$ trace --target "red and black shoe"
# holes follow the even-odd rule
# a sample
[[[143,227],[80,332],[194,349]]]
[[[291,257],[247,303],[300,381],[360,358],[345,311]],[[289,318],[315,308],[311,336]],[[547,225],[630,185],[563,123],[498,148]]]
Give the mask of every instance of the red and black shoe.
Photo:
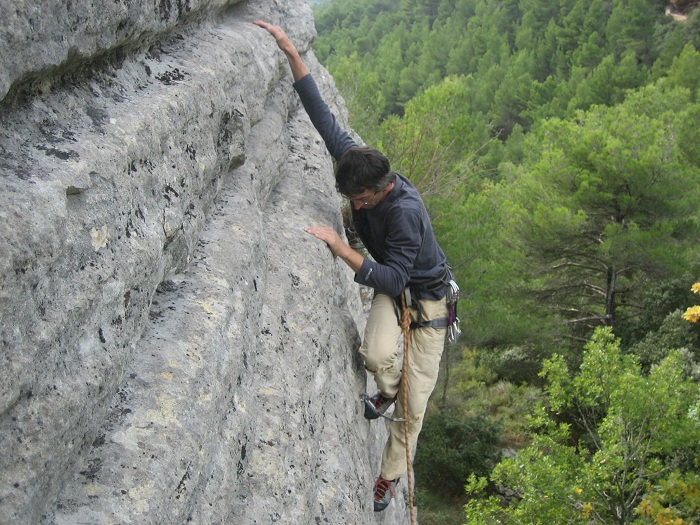
[[[389,504],[391,500],[395,495],[395,490],[399,480],[398,478],[394,480],[387,480],[379,476],[375,482],[374,491],[374,511],[377,512],[383,511]]]

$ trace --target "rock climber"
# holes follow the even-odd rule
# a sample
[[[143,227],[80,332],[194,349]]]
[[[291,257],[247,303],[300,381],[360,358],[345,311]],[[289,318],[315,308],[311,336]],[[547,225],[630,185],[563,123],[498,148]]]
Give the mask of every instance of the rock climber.
[[[402,331],[400,324],[401,293],[410,289],[410,309],[412,324],[408,348],[408,434],[409,448],[415,444],[421,429],[428,400],[436,384],[447,328],[446,285],[451,276],[445,255],[435,239],[427,211],[418,192],[408,179],[392,170],[386,157],[375,149],[359,146],[339,124],[322,97],[313,77],[291,40],[280,27],[261,21],[252,22],[268,31],[288,60],[294,79],[293,85],[311,121],[323,139],[329,152],[336,160],[336,188],[351,204],[353,224],[371,259],[351,248],[334,229],[328,226],[308,226],[305,231],[327,244],[332,254],[342,259],[355,273],[355,282],[375,289],[360,350],[367,371],[373,375],[379,391],[369,399],[364,417],[375,420],[396,402],[394,414],[403,414],[403,399],[399,394],[402,377],[398,356],[398,349]],[[389,436],[383,452],[381,470],[374,486],[374,511],[382,511],[389,505],[400,477],[407,471],[405,434],[402,422],[389,422]]]

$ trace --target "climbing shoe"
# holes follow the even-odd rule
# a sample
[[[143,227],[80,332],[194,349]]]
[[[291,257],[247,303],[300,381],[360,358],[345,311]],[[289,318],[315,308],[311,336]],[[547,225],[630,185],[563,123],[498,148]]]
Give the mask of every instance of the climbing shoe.
[[[380,417],[389,417],[384,415],[390,406],[395,402],[396,398],[388,398],[383,396],[380,391],[371,397],[363,394],[362,398],[365,404],[364,417],[369,420],[376,419]]]
[[[399,480],[398,478],[394,480],[387,480],[380,477],[376,481],[374,487],[374,511],[377,512],[383,511],[389,504],[391,500],[395,495],[395,490]]]

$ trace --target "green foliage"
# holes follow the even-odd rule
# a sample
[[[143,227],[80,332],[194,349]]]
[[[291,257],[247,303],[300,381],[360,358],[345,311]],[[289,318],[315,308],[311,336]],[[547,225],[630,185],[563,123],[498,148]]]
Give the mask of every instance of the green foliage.
[[[439,413],[427,417],[424,422],[420,443],[417,448],[414,463],[417,478],[429,481],[430,490],[454,496],[463,493],[465,481],[471,472],[481,475],[488,474],[495,463],[498,455],[497,446],[499,442],[499,428],[482,417],[461,418]]]
[[[658,492],[670,498],[673,493],[669,486],[675,484],[673,472],[695,479],[692,458],[696,458],[700,427],[695,416],[700,396],[697,385],[684,375],[681,354],[673,351],[647,374],[643,373],[634,356],[624,355],[609,329],[598,329],[588,344],[580,371],[572,377],[562,357],[546,361],[543,373],[548,381],[546,389],[549,411],[542,409],[533,418],[534,429],[540,429],[533,437],[532,444],[519,452],[517,456],[503,460],[494,470],[490,478],[492,483],[508,488],[519,495],[505,506],[495,497],[477,498],[467,504],[468,525],[495,522],[544,524],[557,523],[587,524],[632,523],[647,508],[662,500]],[[562,417],[574,422],[582,433],[576,441],[570,424],[562,423]],[[471,490],[479,497],[478,483],[472,479]],[[692,493],[693,484],[687,484],[685,489]]]
[[[615,332],[621,339],[626,352],[636,355],[645,369],[660,362],[673,349],[684,349],[690,362],[700,363],[700,326],[688,322],[682,318],[682,312],[696,300],[688,285],[693,280],[688,277],[664,280],[648,285],[643,294],[643,311],[638,317],[631,319],[615,328]]]
[[[358,75],[354,74],[363,67],[356,51],[349,56],[336,57],[334,79],[338,88],[344,97],[353,125],[359,129],[367,130],[362,139],[369,143],[374,143],[379,138],[371,133],[379,126],[379,117],[383,110],[385,102],[383,95],[379,87],[381,83],[377,73],[373,73],[365,75]]]
[[[417,467],[416,476],[417,483],[416,502],[420,510],[420,523],[461,523],[462,515],[461,506],[464,502],[463,486],[471,470],[459,465],[461,451],[464,446],[474,450],[482,449],[488,457],[465,458],[480,475],[486,475],[495,464],[497,452],[503,448],[517,448],[527,441],[524,415],[530,412],[540,398],[538,389],[524,385],[516,385],[498,379],[493,372],[478,364],[478,359],[474,352],[464,350],[460,357],[456,347],[448,347],[442,361],[443,371],[428,411],[430,421],[438,421],[442,418],[452,426],[476,427],[476,436],[466,435],[462,444],[456,435],[454,440],[443,437],[433,439],[433,433],[444,437],[443,424],[424,426],[418,443],[417,456],[426,455],[428,462],[432,461],[431,452],[424,449],[424,443],[430,441],[434,447],[441,443],[445,444],[436,453],[438,457],[450,457],[456,462],[447,467],[451,475],[460,472],[447,487],[442,482],[434,483],[436,477],[425,473],[423,469]],[[438,478],[444,474],[439,471]],[[438,464],[435,468],[442,469]]]
[[[500,345],[483,352],[480,356],[480,362],[489,369],[505,380],[520,384],[536,382],[541,365],[541,361],[550,355],[546,350],[546,345],[520,344],[522,345]]]
[[[669,69],[667,79],[663,82],[672,86],[685,87],[690,91],[691,97],[691,101],[698,102],[698,93],[700,89],[700,54],[695,50],[691,44],[687,44],[678,56],[675,56]]]
[[[463,494],[458,498],[451,498],[440,492],[431,492],[428,488],[420,487],[414,492],[414,503],[418,510],[419,515],[420,525],[432,525],[461,524],[463,520],[463,514],[462,505],[465,498]]]
[[[631,51],[635,56],[637,60],[651,67],[655,57],[653,56],[652,41],[654,34],[654,23],[657,16],[655,3],[644,0],[615,0],[613,9],[608,20],[605,30],[609,50],[619,57],[626,51]]]
[[[538,119],[545,117],[568,117],[574,109],[586,109],[592,104],[612,104],[621,100],[623,89],[641,87],[653,70],[655,77],[660,79],[685,43],[699,47],[696,15],[683,25],[671,23],[652,0],[560,0],[556,1],[438,0],[423,3],[412,0],[345,0],[325,3],[314,8],[319,36],[313,47],[334,76],[343,75],[338,59],[356,53],[359,66],[353,73],[362,85],[364,76],[380,80],[378,89],[384,104],[377,115],[382,120],[392,114],[401,115],[408,101],[447,75],[474,76],[474,95],[463,110],[473,115],[483,115],[493,131],[507,136],[516,122],[526,130]],[[368,130],[365,122],[352,124],[364,137]],[[548,95],[541,97],[543,87]],[[562,86],[552,92],[550,87]]]
[[[504,196],[502,205],[507,211],[509,235],[528,259],[529,288],[565,319],[571,334],[584,337],[596,325],[615,326],[620,319],[640,314],[644,290],[650,280],[686,274],[694,258],[694,251],[688,243],[697,236],[697,217],[700,171],[687,161],[685,146],[677,138],[696,127],[694,106],[687,90],[653,85],[631,94],[623,103],[611,108],[595,107],[571,120],[553,119],[543,124],[527,138],[533,153],[524,160],[514,183],[501,186]]]
[[[512,277],[522,274],[522,254],[517,250],[503,248],[509,244],[508,232],[504,227],[504,210],[500,205],[501,196],[492,190],[490,185],[485,185],[481,192],[468,194],[463,204],[457,206],[453,199],[431,200],[431,208],[434,218],[433,225],[449,259],[453,263],[458,281],[463,289],[460,301],[460,317],[463,322],[463,342],[470,346],[527,346],[529,337],[534,332],[541,333],[544,339],[553,333],[550,320],[546,316],[546,311],[531,304],[532,298],[524,294],[521,281]]]
[[[682,472],[674,471],[668,477],[657,484],[644,497],[637,510],[640,517],[638,523],[652,525],[660,524],[681,525],[690,525],[696,522],[697,518],[700,514],[700,474],[692,472]]]
[[[650,282],[645,286],[641,296],[641,312],[637,316],[629,318],[619,323],[615,328],[616,335],[621,338],[624,348],[629,349],[649,334],[660,330],[672,313],[680,309],[686,309],[695,299],[687,284],[693,282],[692,278],[684,275],[677,278],[662,279]],[[667,348],[679,348],[685,346],[684,342]]]
[[[386,155],[390,158],[395,169],[407,175],[426,199],[434,195],[451,196],[453,191],[471,183],[476,166],[471,165],[469,157],[465,155],[471,144],[483,143],[488,147],[489,135],[487,127],[459,110],[467,103],[469,88],[464,78],[448,77],[410,101],[406,108],[403,118],[391,117],[383,123],[381,144]]]
[[[477,351],[464,350],[459,360],[452,358],[446,361],[443,357],[443,371],[428,413],[446,413],[458,418],[468,420],[477,417],[483,417],[500,429],[500,447],[518,448],[528,441],[528,425],[525,421],[526,415],[530,413],[540,400],[541,393],[538,388],[525,384],[517,384],[503,379],[485,364],[484,356],[490,354],[490,348]]]
[[[700,363],[700,331],[697,326],[692,325],[683,319],[681,310],[677,310],[670,313],[657,331],[649,331],[642,340],[630,348],[629,352],[638,357],[641,363],[646,369],[658,363],[668,356],[669,352],[676,349],[683,349],[687,352],[688,366]]]

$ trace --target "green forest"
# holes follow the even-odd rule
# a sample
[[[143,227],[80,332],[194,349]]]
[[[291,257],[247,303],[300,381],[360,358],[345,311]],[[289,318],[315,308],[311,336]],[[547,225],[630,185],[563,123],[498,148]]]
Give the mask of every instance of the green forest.
[[[327,0],[313,5],[317,33],[312,50],[331,73],[348,106],[351,124],[366,143],[386,153],[395,169],[409,178],[423,194],[440,242],[454,268],[462,292],[459,308],[463,334],[457,344],[445,349],[439,383],[434,393],[415,455],[416,500],[420,524],[662,524],[700,525],[700,283],[700,2],[631,0]]]

